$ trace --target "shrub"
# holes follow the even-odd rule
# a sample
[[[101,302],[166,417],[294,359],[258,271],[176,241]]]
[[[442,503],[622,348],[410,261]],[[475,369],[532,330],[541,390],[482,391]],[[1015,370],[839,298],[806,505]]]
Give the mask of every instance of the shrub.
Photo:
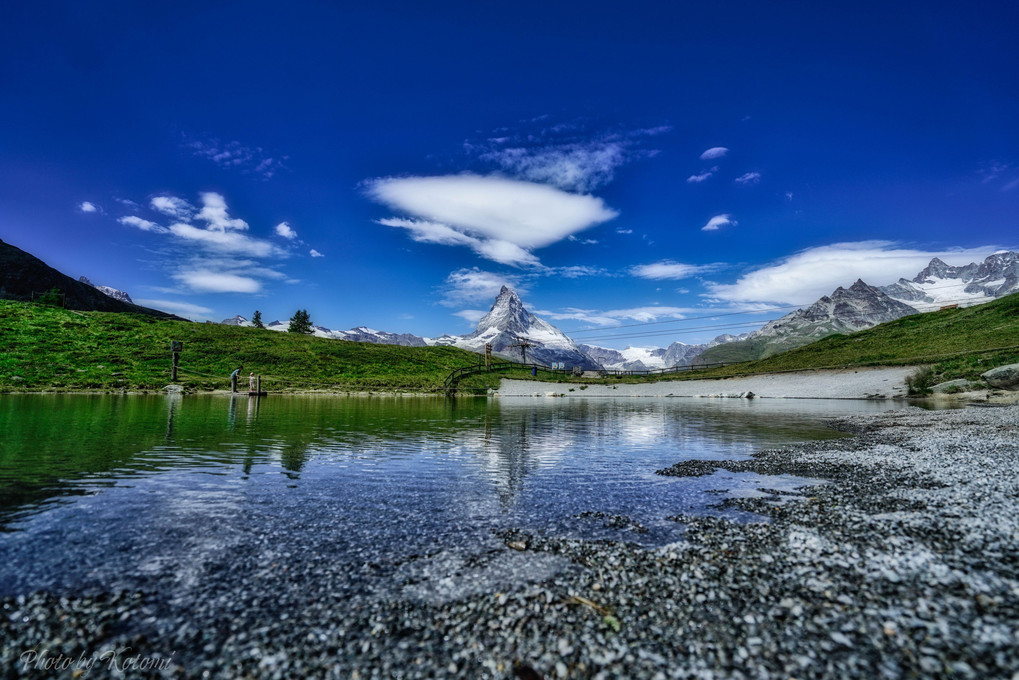
[[[935,374],[933,370],[930,366],[925,366],[919,368],[906,378],[906,383],[908,390],[908,394],[912,396],[919,396],[931,394],[931,388],[936,382]]]

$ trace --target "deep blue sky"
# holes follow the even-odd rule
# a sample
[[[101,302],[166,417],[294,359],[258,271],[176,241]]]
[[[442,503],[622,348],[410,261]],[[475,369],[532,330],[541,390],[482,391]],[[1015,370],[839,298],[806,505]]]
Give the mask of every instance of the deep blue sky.
[[[700,327],[746,321],[746,317],[699,318],[729,311],[804,303],[860,277],[877,286],[915,273],[935,254],[958,265],[1019,244],[1019,57],[1014,45],[1017,3],[365,2],[226,3],[8,2],[0,12],[0,237],[68,273],[128,291],[136,300],[203,320],[261,311],[268,322],[307,307],[316,323],[337,329],[361,325],[425,335],[467,332],[504,281],[520,289],[526,304],[567,331],[648,321],[677,321],[648,328],[664,335],[606,338],[622,331],[575,334],[608,346],[701,341],[722,331]]]

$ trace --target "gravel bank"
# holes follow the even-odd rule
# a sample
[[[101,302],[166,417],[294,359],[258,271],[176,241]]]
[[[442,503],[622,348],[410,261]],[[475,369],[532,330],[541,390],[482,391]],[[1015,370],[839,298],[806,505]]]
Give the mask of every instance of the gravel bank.
[[[901,397],[907,394],[905,378],[916,369],[909,367],[893,367],[811,371],[709,380],[677,380],[635,384],[601,385],[589,385],[583,388],[573,385],[532,381],[503,380],[497,393],[501,397],[523,396],[610,397],[738,397],[751,392],[757,397],[844,399],[890,398]]]
[[[686,541],[647,551],[622,542],[586,541],[505,531],[489,552],[442,561],[437,555],[418,556],[395,568],[406,575],[406,590],[360,597],[334,586],[350,576],[297,551],[269,567],[238,557],[221,572],[211,571],[182,598],[167,602],[154,593],[101,593],[71,597],[40,593],[1,601],[0,666],[11,677],[71,677],[71,669],[58,673],[26,669],[18,657],[26,650],[76,659],[130,646],[131,654],[172,656],[166,668],[127,672],[126,676],[294,677],[379,678],[457,677],[746,678],[1014,678],[1019,669],[1019,406],[931,412],[913,408],[835,422],[835,426],[858,436],[762,451],[749,461],[707,461],[670,467],[660,474],[705,474],[708,467],[801,475],[830,481],[795,495],[729,500],[729,506],[760,513],[767,521],[742,525],[722,518],[684,517],[681,508],[662,508],[687,527]],[[426,596],[455,581],[491,586],[465,588],[460,598]],[[499,587],[498,574],[523,568],[531,582]],[[364,579],[386,566],[365,564]],[[108,677],[106,665],[88,677]]]

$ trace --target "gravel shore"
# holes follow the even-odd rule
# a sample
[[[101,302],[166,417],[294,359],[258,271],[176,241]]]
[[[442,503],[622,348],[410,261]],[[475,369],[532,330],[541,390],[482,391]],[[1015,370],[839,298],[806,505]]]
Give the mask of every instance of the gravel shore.
[[[1019,406],[927,411],[914,408],[840,420],[832,425],[857,436],[763,451],[745,461],[695,461],[658,471],[666,475],[703,475],[715,468],[770,474],[787,473],[828,481],[797,494],[782,491],[765,498],[729,499],[725,504],[761,515],[761,522],[741,523],[718,517],[686,517],[678,507],[662,511],[686,526],[685,541],[649,550],[622,542],[574,540],[509,531],[497,535],[489,552],[443,561],[440,555],[417,556],[393,569],[404,577],[404,589],[363,595],[335,585],[353,578],[306,554],[264,569],[240,557],[221,573],[210,573],[183,598],[168,600],[147,592],[94,593],[84,596],[39,593],[0,600],[0,665],[8,677],[109,677],[109,657],[86,674],[26,667],[24,652],[34,649],[39,658],[87,659],[118,649],[122,665],[136,655],[151,666],[126,670],[125,677],[205,677],[468,678],[814,678],[1019,678]],[[459,589],[460,597],[428,596],[457,581],[481,585]],[[363,579],[388,567],[365,564]],[[499,575],[524,573],[504,582]]]

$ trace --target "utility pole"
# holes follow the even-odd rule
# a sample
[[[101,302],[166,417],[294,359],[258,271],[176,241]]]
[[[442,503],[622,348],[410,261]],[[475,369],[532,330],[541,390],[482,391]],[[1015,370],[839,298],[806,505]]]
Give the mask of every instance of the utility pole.
[[[517,343],[509,346],[518,347],[521,349],[522,357],[522,363],[526,364],[526,348],[533,346],[527,338],[517,336]]]
[[[172,357],[171,368],[171,383],[177,383],[177,377],[179,358],[180,353],[183,348],[183,341],[171,341],[171,353]]]
[[[486,343],[485,348],[485,365],[486,369],[491,369],[492,351],[492,343]]]

